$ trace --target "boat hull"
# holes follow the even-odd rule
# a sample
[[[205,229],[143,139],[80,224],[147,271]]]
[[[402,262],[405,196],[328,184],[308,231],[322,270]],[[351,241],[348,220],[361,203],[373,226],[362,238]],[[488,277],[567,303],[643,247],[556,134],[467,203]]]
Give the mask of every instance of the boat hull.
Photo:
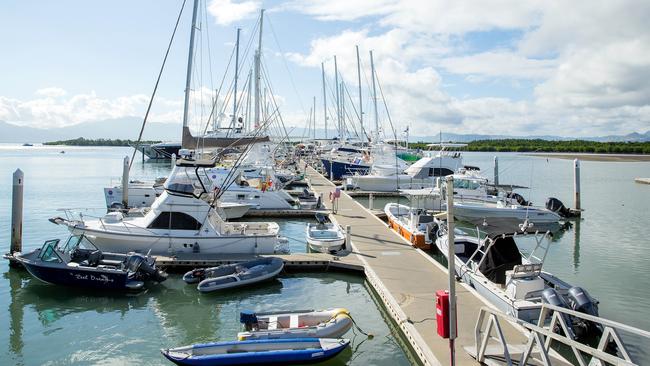
[[[435,180],[429,179],[414,179],[408,175],[388,176],[360,175],[362,176],[354,176],[349,178],[352,182],[355,188],[366,191],[387,192],[395,192],[401,189],[413,189],[430,188],[435,186]]]
[[[188,357],[179,350],[186,348],[165,350],[160,351],[166,358],[178,365],[200,366],[207,365],[251,365],[255,364],[274,365],[289,365],[321,362],[335,357],[349,345],[349,340],[337,340],[338,345],[329,349],[317,348],[302,348],[301,344],[307,343],[315,344],[320,339],[299,339],[263,340],[257,340],[234,342],[218,342],[191,346],[192,350],[204,353],[199,356],[192,355]],[[216,350],[220,348],[226,348],[219,353],[209,354],[211,348]]]
[[[335,180],[340,180],[343,176],[348,175],[356,174],[360,175],[364,175],[368,173],[370,169],[370,164],[356,164],[349,162],[345,162],[327,159],[321,159],[325,171],[325,175],[329,178]]]
[[[392,229],[405,239],[410,242],[412,246],[421,249],[425,250],[429,250],[433,247],[431,244],[426,242],[426,235],[423,233],[413,232],[396,216],[392,214],[388,208],[386,208],[385,211],[387,215],[389,226]]]
[[[88,288],[118,290],[141,287],[139,281],[130,281],[127,276],[126,272],[114,271],[98,271],[75,268],[75,267],[64,268],[52,267],[44,265],[37,265],[29,261],[20,261],[31,275],[40,280],[47,283],[59,285]]]

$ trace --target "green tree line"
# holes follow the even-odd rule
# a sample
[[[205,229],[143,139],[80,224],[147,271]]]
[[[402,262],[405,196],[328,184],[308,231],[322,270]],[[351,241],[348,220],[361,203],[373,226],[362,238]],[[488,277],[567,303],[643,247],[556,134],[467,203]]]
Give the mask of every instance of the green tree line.
[[[132,146],[136,144],[136,141],[128,139],[102,139],[104,138],[96,139],[86,139],[80,136],[79,138],[68,140],[45,142],[44,145],[55,145],[78,146]],[[153,144],[158,143],[161,141],[141,141],[140,144]]]
[[[537,139],[498,139],[496,140],[480,140],[469,142],[465,150],[470,151],[501,152],[551,152],[584,153],[625,154],[650,154],[650,142],[601,142],[581,140],[556,141]],[[422,142],[410,144],[410,147],[415,148],[425,149],[428,143]]]

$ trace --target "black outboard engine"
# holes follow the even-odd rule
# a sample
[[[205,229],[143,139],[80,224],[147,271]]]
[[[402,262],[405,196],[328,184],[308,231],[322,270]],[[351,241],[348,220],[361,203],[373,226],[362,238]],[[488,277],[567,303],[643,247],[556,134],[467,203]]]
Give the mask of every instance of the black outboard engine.
[[[129,253],[126,262],[126,269],[135,275],[135,277],[143,281],[150,280],[158,282],[164,282],[167,278],[167,274],[155,267],[155,262],[151,257],[148,261],[146,257],[137,253]]]
[[[571,214],[570,210],[567,208],[565,206],[559,199],[553,197],[549,197],[546,202],[545,206],[547,209],[556,213],[563,217],[569,217]]]
[[[530,202],[526,201],[524,197],[521,195],[517,193],[513,192],[508,192],[507,195],[508,198],[513,199],[521,206],[530,206],[533,204]]]
[[[594,316],[598,316],[598,309],[597,305],[586,291],[580,287],[575,286],[570,288],[567,295],[569,302],[569,304],[572,310]],[[583,338],[588,335],[594,333],[598,334],[602,333],[602,329],[599,325],[589,321],[577,318],[574,318],[574,325],[577,338]]]
[[[432,222],[428,227],[428,236],[430,241],[435,242],[436,239],[438,234],[439,228],[439,226],[437,222]]]
[[[569,309],[568,305],[562,296],[558,294],[556,290],[552,288],[548,288],[543,290],[541,296],[543,302],[552,305]],[[569,330],[572,334],[566,335],[574,340],[575,337],[575,331],[573,327],[573,323],[570,316],[566,314],[561,314]],[[551,330],[557,332],[563,329],[556,325],[556,329]]]
[[[247,310],[240,312],[240,323],[244,324],[244,327],[246,331],[250,331],[254,329],[258,329],[258,320],[255,312]]]

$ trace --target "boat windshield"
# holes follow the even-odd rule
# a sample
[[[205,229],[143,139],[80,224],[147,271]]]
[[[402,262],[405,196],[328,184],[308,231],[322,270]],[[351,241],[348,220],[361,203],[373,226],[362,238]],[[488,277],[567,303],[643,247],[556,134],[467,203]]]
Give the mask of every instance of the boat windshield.
[[[40,255],[39,257],[42,261],[47,262],[62,262],[61,258],[56,251],[56,247],[59,243],[59,239],[50,240],[46,241],[41,249]]]
[[[173,193],[177,193],[181,194],[190,195],[197,197],[206,192],[207,187],[209,187],[211,183],[209,177],[206,173],[204,168],[176,166],[170,174],[164,185],[165,189]]]
[[[475,190],[479,189],[481,185],[479,181],[478,180],[468,179],[463,179],[455,178],[453,182],[454,188],[458,189],[462,189]]]
[[[71,235],[66,242],[66,243],[62,249],[63,252],[69,255],[76,249],[78,248],[82,249],[86,249],[97,250],[96,246],[91,243],[84,235]]]

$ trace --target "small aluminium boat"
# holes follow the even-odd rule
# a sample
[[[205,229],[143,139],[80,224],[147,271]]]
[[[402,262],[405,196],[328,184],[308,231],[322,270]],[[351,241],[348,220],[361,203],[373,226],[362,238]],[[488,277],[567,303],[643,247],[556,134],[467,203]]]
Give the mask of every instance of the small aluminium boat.
[[[350,341],[346,339],[306,338],[298,338],[296,339],[274,339],[239,341],[230,341],[201,344],[161,350],[162,354],[168,359],[178,365],[190,365],[194,366],[205,365],[239,365],[268,364],[285,365],[321,362],[336,356],[348,346]]]
[[[137,253],[122,254],[101,252],[84,236],[76,236],[72,235],[63,246],[59,246],[60,239],[47,240],[42,247],[31,252],[17,255],[16,259],[21,262],[31,275],[42,281],[53,284],[82,287],[117,290],[139,290],[143,288],[146,281],[162,282],[167,278],[167,274],[156,268],[154,258]]]
[[[314,337],[312,338],[339,338],[345,334],[353,325],[351,317],[348,310],[344,308],[335,308],[317,311],[311,310],[286,311],[259,313],[245,311],[240,314],[240,322],[244,324],[245,331],[238,333],[238,340],[265,339],[294,338]]]
[[[325,217],[317,213],[316,217],[319,223],[315,224],[309,223],[306,228],[306,239],[311,250],[324,253],[334,253],[342,249],[345,243],[346,238],[344,233],[340,226],[333,223],[327,223]]]
[[[183,277],[184,281],[189,284],[198,283],[197,289],[202,292],[209,292],[243,286],[271,279],[275,277],[282,271],[284,264],[282,259],[275,257],[269,257],[243,262],[202,269],[195,269],[186,273]]]

